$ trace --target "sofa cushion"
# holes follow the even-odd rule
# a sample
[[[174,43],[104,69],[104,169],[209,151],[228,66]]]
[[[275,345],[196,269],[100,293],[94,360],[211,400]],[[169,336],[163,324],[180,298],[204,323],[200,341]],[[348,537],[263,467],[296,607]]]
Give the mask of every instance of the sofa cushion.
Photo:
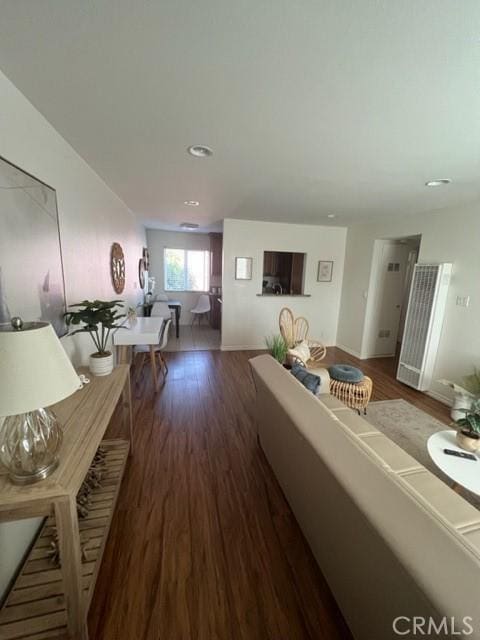
[[[344,409],[348,409],[346,411],[341,409],[333,409],[333,412],[338,420],[353,433],[358,436],[369,434],[379,434],[380,432],[362,417],[352,410],[347,408],[344,405]]]
[[[424,468],[422,468],[417,471],[409,473],[400,474],[404,482],[408,485],[418,494],[424,498],[424,500],[456,528],[464,527],[478,523],[480,524],[480,512],[467,502],[460,496],[456,494],[442,481]]]
[[[402,472],[422,468],[422,466],[411,456],[395,443],[382,433],[371,433],[362,433],[360,437],[369,449],[373,451],[382,463],[386,464],[389,468],[396,472]]]
[[[467,532],[463,534],[465,538],[468,542],[470,544],[479,552],[480,552],[480,525],[479,527]]]
[[[351,412],[351,409],[350,409],[333,395],[327,395],[322,395],[320,400],[323,405],[331,411],[335,412],[338,410],[343,410],[347,412]]]

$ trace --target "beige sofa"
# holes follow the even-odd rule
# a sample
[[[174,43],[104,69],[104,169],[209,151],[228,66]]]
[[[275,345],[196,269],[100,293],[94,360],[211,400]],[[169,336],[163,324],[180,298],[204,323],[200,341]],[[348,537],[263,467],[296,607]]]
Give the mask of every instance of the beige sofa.
[[[331,395],[314,396],[270,356],[262,355],[250,360],[256,388],[256,411],[259,441],[347,622],[356,640],[380,640],[421,637],[460,637],[455,633],[462,630],[464,637],[480,639],[480,512],[472,506],[385,436]],[[448,635],[435,633],[436,629],[451,631]]]

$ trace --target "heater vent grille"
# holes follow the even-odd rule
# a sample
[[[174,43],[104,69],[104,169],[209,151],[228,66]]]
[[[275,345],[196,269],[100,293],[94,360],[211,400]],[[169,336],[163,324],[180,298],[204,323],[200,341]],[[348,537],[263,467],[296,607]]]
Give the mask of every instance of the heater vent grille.
[[[444,315],[447,292],[451,270],[451,265],[447,264],[439,265],[428,265],[416,264],[412,282],[397,376],[399,380],[415,388],[424,390],[429,388]]]

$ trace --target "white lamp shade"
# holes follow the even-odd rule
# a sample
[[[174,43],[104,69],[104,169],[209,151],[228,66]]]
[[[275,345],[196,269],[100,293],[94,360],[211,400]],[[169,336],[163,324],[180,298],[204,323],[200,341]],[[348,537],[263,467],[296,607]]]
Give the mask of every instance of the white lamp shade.
[[[21,330],[15,330],[8,325],[0,325],[0,416],[7,416],[25,413],[54,404],[74,393],[80,385],[78,376],[52,327],[48,322],[25,323]]]

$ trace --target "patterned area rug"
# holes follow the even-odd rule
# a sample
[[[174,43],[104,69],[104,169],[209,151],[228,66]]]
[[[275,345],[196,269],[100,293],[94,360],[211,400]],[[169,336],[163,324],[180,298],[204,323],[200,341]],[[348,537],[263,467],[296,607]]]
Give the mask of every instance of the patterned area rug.
[[[427,449],[428,438],[435,432],[445,430],[448,426],[404,400],[403,399],[372,402],[368,406],[367,421],[388,437],[409,454],[443,481],[451,486],[452,481],[439,470],[430,459]],[[480,498],[466,490],[462,490],[461,495],[473,505],[480,509]]]

